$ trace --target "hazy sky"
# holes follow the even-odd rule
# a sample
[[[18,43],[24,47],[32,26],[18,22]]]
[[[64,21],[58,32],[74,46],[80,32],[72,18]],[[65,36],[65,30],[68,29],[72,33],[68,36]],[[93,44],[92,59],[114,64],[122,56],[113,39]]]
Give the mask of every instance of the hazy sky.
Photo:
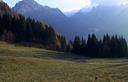
[[[48,5],[48,6],[61,9],[63,11],[65,11],[78,10],[84,7],[91,6],[93,4],[108,5],[112,5],[123,4],[121,3],[125,4],[128,3],[128,0],[34,0],[43,5]],[[12,7],[19,1],[22,1],[20,0],[3,0],[6,2]]]

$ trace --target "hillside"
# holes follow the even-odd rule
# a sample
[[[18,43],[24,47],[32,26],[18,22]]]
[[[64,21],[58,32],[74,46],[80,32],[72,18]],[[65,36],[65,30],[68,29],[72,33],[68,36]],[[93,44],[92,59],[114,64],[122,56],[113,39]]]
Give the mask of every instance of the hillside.
[[[0,12],[1,10],[0,15],[1,13],[0,18],[0,40],[9,42],[20,43],[32,44],[35,43],[38,45],[43,45],[40,47],[54,50],[60,50],[61,46],[62,42],[61,44],[62,41],[63,36],[58,32],[55,31],[52,26],[49,25],[45,23],[43,23],[28,17],[29,18],[22,16],[24,15],[18,14],[12,11],[10,7],[5,3],[4,2],[0,2]],[[65,40],[66,43],[66,39],[64,39],[63,40]]]
[[[48,24],[54,27],[55,30],[60,32],[64,34],[66,34],[66,33],[70,28],[69,29],[70,25],[70,22],[68,21],[68,17],[67,17],[57,8],[52,8],[47,6],[43,6],[38,3],[34,0],[23,0],[19,2],[15,5],[16,6],[12,8],[15,12],[19,13],[27,17],[30,17],[43,22]],[[69,32],[68,33],[69,35]]]
[[[16,14],[13,12],[12,11],[8,5],[2,1],[0,1],[0,15],[2,15],[6,13],[13,14],[11,13]]]
[[[127,82],[128,80],[127,76],[128,77],[127,73],[128,71],[128,67],[127,63],[128,63],[127,59],[83,59],[80,57],[78,58],[78,56],[72,56],[72,54],[68,53],[64,53],[52,51],[36,48],[29,47],[25,47],[13,44],[9,44],[4,42],[0,42],[0,73],[0,80],[1,82],[5,81],[14,82],[18,82],[22,81],[27,82],[31,82],[35,81],[40,82],[61,82],[59,81],[66,82],[109,82]],[[85,60],[83,61],[75,61],[77,60]],[[64,57],[62,56],[65,55]],[[77,59],[75,58],[76,57],[77,57]]]

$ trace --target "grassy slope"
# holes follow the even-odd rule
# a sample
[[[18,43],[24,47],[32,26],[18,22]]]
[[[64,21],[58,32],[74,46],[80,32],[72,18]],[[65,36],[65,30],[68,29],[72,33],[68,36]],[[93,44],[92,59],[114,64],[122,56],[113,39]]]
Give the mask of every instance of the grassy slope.
[[[45,50],[43,49],[33,48],[25,47],[14,45],[9,44],[2,42],[0,42],[0,82],[128,82],[128,63],[127,59],[116,59],[112,60],[104,59],[88,59],[81,57],[76,56],[72,57],[72,54]],[[83,64],[81,61],[81,60],[85,62]]]

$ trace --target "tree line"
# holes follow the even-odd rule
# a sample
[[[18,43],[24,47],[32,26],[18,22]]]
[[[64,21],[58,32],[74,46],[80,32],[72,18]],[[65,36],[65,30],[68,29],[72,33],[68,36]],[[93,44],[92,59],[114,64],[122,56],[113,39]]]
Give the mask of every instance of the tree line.
[[[73,45],[72,52],[74,53],[88,57],[96,57],[100,58],[98,57],[103,58],[101,57],[106,58],[117,58],[124,57],[128,56],[127,53],[127,44],[126,40],[122,37],[120,36],[118,37],[117,35],[113,36],[109,36],[108,34],[104,35],[103,39],[99,40],[97,38],[95,35],[96,34],[91,34],[93,35],[88,35],[88,37],[87,41],[84,39],[82,38],[81,40],[79,36],[76,36],[74,40]]]

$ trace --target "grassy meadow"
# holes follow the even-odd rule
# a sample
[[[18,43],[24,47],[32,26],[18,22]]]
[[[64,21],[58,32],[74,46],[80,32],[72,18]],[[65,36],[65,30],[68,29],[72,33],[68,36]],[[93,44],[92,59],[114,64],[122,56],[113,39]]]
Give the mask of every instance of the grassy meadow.
[[[75,55],[75,54],[59,52],[46,50],[44,49],[28,47],[18,46],[20,45],[11,44],[3,42],[0,42],[0,82],[128,82],[128,60],[126,59],[91,59],[80,56]]]

